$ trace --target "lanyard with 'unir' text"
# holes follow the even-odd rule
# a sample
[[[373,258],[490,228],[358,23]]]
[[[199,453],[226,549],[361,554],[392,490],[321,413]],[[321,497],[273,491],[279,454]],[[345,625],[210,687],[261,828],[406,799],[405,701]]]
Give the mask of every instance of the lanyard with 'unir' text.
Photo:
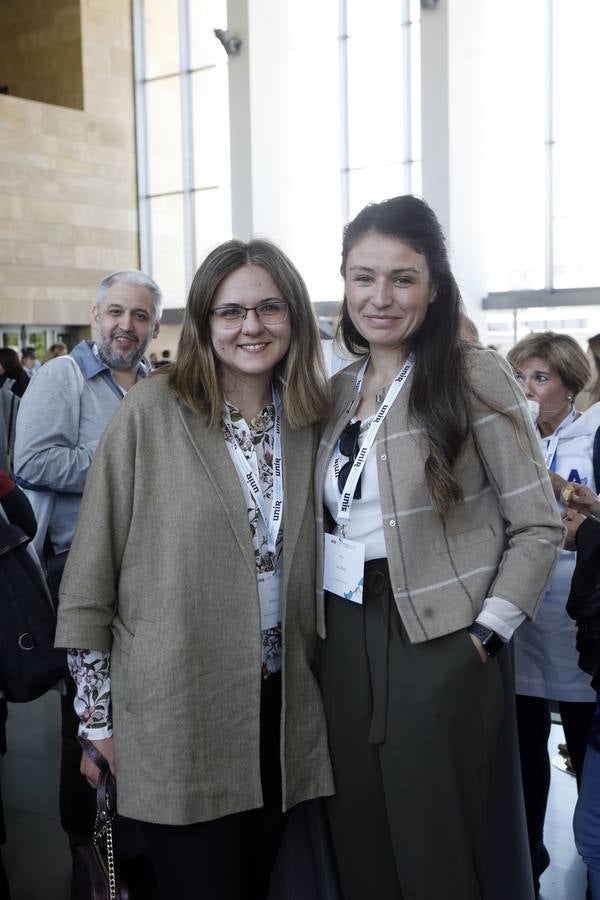
[[[275,559],[277,538],[281,527],[283,512],[283,478],[281,424],[281,403],[277,392],[273,390],[273,400],[275,411],[273,461],[273,493],[270,513],[268,516],[262,487],[244,454],[235,436],[229,409],[226,404],[223,419],[224,428],[230,436],[236,467],[240,473],[249,495],[255,502],[267,529],[268,539],[268,549]]]
[[[556,453],[562,430],[570,425],[577,418],[577,413],[574,408],[565,419],[560,424],[554,433],[550,438],[543,438],[541,443],[543,448],[546,441],[548,441],[544,450],[545,462],[546,468],[550,471],[555,471],[556,467]]]
[[[378,431],[397,397],[404,386],[414,365],[415,357],[411,354],[390,386],[377,412],[370,422],[365,438],[351,469],[338,505],[337,519],[338,525],[348,522],[350,518],[350,512],[354,496],[355,489],[367,459],[368,454],[376,439]],[[369,360],[368,358],[356,377],[356,394],[360,391]],[[334,462],[334,473],[339,470],[339,456]]]

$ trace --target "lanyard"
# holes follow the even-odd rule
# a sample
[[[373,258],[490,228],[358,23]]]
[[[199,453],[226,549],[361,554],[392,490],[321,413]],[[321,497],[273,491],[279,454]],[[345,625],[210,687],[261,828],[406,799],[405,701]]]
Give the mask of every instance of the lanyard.
[[[367,459],[368,454],[376,439],[378,431],[393,404],[406,382],[414,364],[415,357],[411,354],[389,388],[383,401],[368,427],[363,444],[350,471],[345,487],[338,504],[337,520],[338,524],[348,522],[350,518],[350,511],[354,497],[355,489]],[[368,358],[356,377],[356,394],[360,391],[369,360]],[[337,483],[336,471],[339,472],[339,455],[334,459],[333,470],[333,476]]]
[[[541,443],[543,447],[546,440],[548,442],[544,452],[546,468],[550,471],[555,471],[556,467],[556,453],[561,431],[570,425],[577,418],[577,413],[574,408],[560,424],[554,433],[550,438],[543,438]]]
[[[281,526],[283,511],[283,475],[281,429],[281,402],[277,392],[273,389],[273,401],[275,409],[273,464],[273,493],[270,514],[267,515],[265,499],[262,488],[236,438],[231,419],[229,408],[225,405],[223,420],[224,427],[231,439],[234,462],[249,495],[255,502],[260,514],[267,529],[268,539],[268,550],[276,559],[276,543]]]

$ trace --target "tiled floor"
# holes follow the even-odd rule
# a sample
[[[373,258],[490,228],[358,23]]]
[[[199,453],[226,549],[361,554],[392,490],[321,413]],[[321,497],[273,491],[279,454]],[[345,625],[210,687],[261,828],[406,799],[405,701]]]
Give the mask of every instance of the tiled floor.
[[[8,728],[9,752],[4,760],[2,778],[7,821],[8,841],[3,853],[12,889],[12,900],[67,900],[70,864],[67,843],[59,824],[57,807],[59,744],[59,696],[55,693],[50,693],[33,704],[10,706]],[[585,871],[574,847],[571,826],[572,814],[575,801],[575,783],[574,778],[553,768],[551,789],[546,827],[546,842],[552,858],[551,866],[542,878],[542,900],[585,900]],[[562,737],[561,728],[553,724],[549,747],[553,756]]]
[[[59,760],[60,752],[60,698],[56,692],[50,692],[32,704],[10,704],[7,726],[8,752],[3,761],[2,779],[7,835],[7,842],[2,852],[11,887],[12,900],[69,900],[70,858],[67,841],[60,825],[58,809]]]
[[[574,777],[552,766],[551,787],[545,826],[545,842],[551,857],[551,865],[541,878],[541,899],[546,900],[585,900],[586,884],[585,868],[575,849],[572,830],[572,817],[576,799],[576,783]],[[564,741],[562,727],[552,724],[549,746],[551,757],[556,755],[558,742]]]

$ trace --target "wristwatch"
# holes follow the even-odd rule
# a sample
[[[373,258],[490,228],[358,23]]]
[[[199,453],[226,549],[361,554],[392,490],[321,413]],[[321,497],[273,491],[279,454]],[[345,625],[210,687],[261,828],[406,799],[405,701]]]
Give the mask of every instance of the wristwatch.
[[[479,638],[485,651],[489,657],[495,657],[504,645],[504,642],[498,634],[484,625],[476,621],[468,629],[469,633]]]

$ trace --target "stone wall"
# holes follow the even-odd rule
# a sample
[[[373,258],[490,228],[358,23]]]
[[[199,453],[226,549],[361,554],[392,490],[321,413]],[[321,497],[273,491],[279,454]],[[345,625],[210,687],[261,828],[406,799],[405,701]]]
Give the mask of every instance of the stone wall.
[[[109,271],[139,266],[136,178],[133,62],[130,0],[81,0],[81,47],[83,82],[83,110],[79,110],[0,94],[0,324],[87,325],[96,285]]]
[[[64,106],[83,109],[83,90],[81,45],[80,0],[4,0],[0,4],[0,85],[9,95]]]

